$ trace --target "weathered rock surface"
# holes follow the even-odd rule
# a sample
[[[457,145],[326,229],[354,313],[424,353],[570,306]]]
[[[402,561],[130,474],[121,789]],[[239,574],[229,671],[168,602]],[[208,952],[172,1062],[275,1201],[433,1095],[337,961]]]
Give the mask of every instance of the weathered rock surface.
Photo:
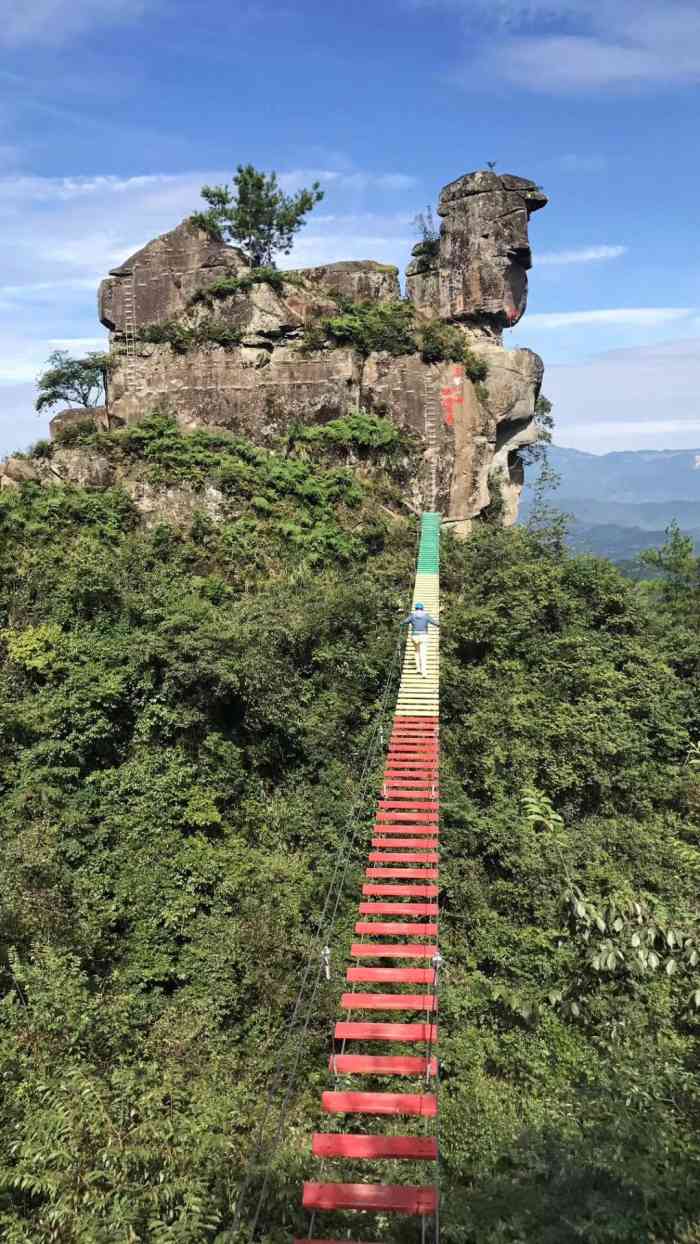
[[[343,261],[312,268],[298,270],[298,275],[311,285],[326,293],[329,291],[336,296],[356,302],[384,302],[397,300],[401,297],[398,270],[395,266],[382,264],[371,260]]]
[[[510,175],[498,175],[492,172],[476,172],[464,176],[443,187],[438,204],[438,213],[442,219],[438,254],[433,260],[419,253],[408,271],[407,294],[421,310],[452,320],[475,324],[484,329],[498,332],[517,323],[524,313],[527,300],[527,271],[533,266],[528,231],[529,216],[547,204],[547,197],[534,182]]]
[[[70,408],[60,412],[49,421],[49,433],[51,441],[56,439],[57,434],[69,427],[89,421],[102,430],[109,430],[110,423],[106,408],[102,406],[87,409],[83,407],[77,408]]]
[[[471,352],[487,362],[486,384],[473,385],[462,363],[425,364],[420,355],[360,354],[357,350],[321,342],[311,353],[301,349],[305,327],[337,312],[339,301],[390,303],[401,297],[396,268],[372,261],[349,261],[295,271],[280,283],[250,282],[255,276],[241,251],[214,240],[187,221],[145,246],[103,280],[99,295],[100,319],[110,330],[115,367],[110,377],[109,405],[111,426],[138,420],[155,408],[172,414],[183,426],[236,429],[262,444],[272,445],[292,422],[325,422],[359,407],[384,414],[415,434],[424,448],[421,466],[406,499],[417,508],[438,508],[463,532],[489,503],[489,478],[497,471],[505,504],[505,522],[514,522],[523,478],[517,449],[535,439],[533,416],[542,378],[542,362],[528,350],[506,351],[501,344],[501,329],[516,323],[525,311],[530,254],[528,217],[548,201],[534,182],[515,176],[476,171],[445,186],[437,208],[442,219],[439,243],[416,245],[407,272],[407,292],[419,319],[439,317],[460,327]],[[60,448],[48,464],[13,459],[0,468],[2,486],[17,486],[38,469],[41,483],[61,478],[95,488],[111,482],[109,462]],[[133,483],[134,501],[146,516],[189,506]],[[188,338],[182,347],[146,342],[145,330],[175,321]],[[245,278],[243,285],[222,297],[208,293],[209,286],[225,277]],[[52,434],[87,416],[85,411],[65,411],[52,420]],[[203,329],[214,319],[235,344],[219,345]],[[214,515],[220,502],[212,495],[207,502]],[[105,412],[94,412],[95,420],[104,427]]]
[[[103,325],[114,332],[123,332],[128,320],[136,327],[159,323],[175,318],[187,309],[195,295],[217,280],[246,271],[250,267],[241,251],[222,242],[215,241],[203,230],[196,228],[187,218],[175,229],[151,241],[118,267],[113,269],[98,289],[98,314]]]

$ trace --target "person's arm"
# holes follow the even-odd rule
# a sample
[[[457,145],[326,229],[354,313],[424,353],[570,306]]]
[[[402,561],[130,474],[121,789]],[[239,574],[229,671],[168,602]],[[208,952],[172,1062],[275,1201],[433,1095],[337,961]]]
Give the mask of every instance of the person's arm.
[[[412,615],[409,614],[405,619],[401,621],[399,625],[402,627],[406,625],[411,622]]]
[[[427,614],[427,619],[428,623],[434,626],[439,629],[439,623],[429,614]]]

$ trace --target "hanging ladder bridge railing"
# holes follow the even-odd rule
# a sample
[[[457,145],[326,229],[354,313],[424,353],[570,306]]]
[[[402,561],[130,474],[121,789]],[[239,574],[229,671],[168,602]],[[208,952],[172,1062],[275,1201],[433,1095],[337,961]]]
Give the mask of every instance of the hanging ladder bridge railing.
[[[352,944],[341,1007],[344,1017],[336,1023],[329,1067],[334,1085],[322,1094],[322,1112],[341,1121],[343,1130],[318,1132],[312,1137],[312,1150],[325,1176],[329,1163],[339,1163],[343,1173],[350,1163],[356,1182],[318,1179],[304,1183],[303,1204],[310,1214],[306,1244],[336,1244],[327,1238],[327,1230],[340,1230],[349,1244],[347,1221],[338,1227],[338,1211],[418,1216],[422,1244],[439,1244],[439,1066],[437,1058],[440,960],[438,944],[439,738],[439,632],[431,632],[425,676],[415,670],[411,643],[407,643],[400,685],[355,930],[359,940]],[[437,619],[439,611],[439,513],[422,514],[414,597]],[[425,1171],[418,1182],[384,1182],[381,1177],[388,1161],[393,1169]],[[318,1216],[331,1213],[331,1226],[316,1233]],[[395,1132],[392,1120],[401,1120],[401,1133]]]

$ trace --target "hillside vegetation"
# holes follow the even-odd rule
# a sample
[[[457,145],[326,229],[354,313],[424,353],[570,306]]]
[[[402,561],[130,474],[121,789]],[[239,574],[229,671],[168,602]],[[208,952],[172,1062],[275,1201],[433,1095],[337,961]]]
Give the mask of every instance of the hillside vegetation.
[[[400,515],[401,466],[380,424],[336,428],[273,454],[239,440],[186,436],[157,418],[125,433],[100,434],[99,452],[157,482],[218,482],[231,509],[219,525],[201,516],[186,534],[164,525],[146,531],[124,492],[26,486],[0,496],[0,827],[2,836],[0,1058],[0,1234],[6,1243],[233,1242],[236,1198],[331,874],[396,651],[397,625],[413,576],[417,523]],[[642,593],[606,561],[567,556],[554,533],[484,527],[463,545],[444,540],[442,561],[444,798],[443,1239],[450,1244],[699,1244],[700,1090],[697,1045],[700,786],[691,746],[700,736],[700,579],[693,555],[679,546]],[[305,1230],[298,1183],[312,1169],[305,1146],[315,1124],[342,976],[322,990],[266,1197],[264,1237],[279,1242]],[[365,839],[352,850],[332,945],[337,974],[350,933]],[[349,473],[348,458],[369,468]]]

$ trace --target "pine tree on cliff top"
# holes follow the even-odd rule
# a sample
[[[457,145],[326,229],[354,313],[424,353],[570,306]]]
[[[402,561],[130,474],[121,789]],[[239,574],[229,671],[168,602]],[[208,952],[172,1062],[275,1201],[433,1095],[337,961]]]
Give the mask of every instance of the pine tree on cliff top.
[[[292,195],[286,195],[280,187],[275,173],[266,174],[249,165],[238,165],[233,181],[235,191],[227,185],[202,187],[202,196],[209,205],[208,211],[194,213],[191,218],[194,223],[204,228],[215,238],[238,243],[250,260],[253,267],[273,266],[276,252],[288,254],[292,247],[294,236],[305,222],[304,218],[324,196],[318,181]]]

